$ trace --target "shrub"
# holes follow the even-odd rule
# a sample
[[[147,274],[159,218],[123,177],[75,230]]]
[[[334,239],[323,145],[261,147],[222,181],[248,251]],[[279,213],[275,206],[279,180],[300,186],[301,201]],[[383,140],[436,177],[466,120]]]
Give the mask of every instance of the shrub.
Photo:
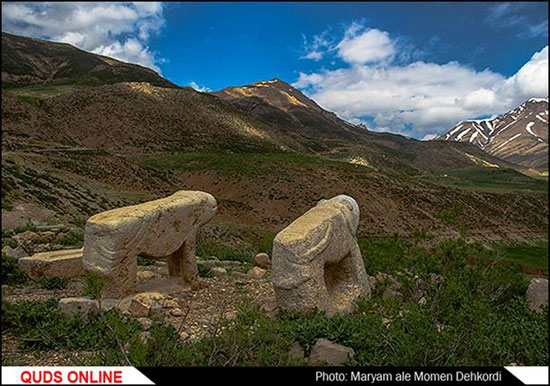
[[[16,259],[12,257],[2,254],[2,271],[1,275],[2,279],[2,284],[13,285],[19,285],[24,284],[28,281],[28,277],[19,267]]]
[[[105,279],[99,275],[93,272],[88,272],[85,278],[84,293],[87,296],[91,297],[92,299],[96,299],[100,298],[102,288],[105,284]]]

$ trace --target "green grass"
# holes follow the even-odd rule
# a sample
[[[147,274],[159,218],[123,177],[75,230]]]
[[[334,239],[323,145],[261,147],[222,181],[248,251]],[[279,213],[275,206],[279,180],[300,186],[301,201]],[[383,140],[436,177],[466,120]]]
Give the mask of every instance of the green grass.
[[[33,85],[16,88],[11,88],[8,90],[24,102],[36,105],[40,105],[40,101],[56,96],[69,94],[87,87],[89,86],[78,84],[54,84],[52,85],[45,84]]]
[[[370,299],[362,299],[352,314],[329,317],[322,312],[309,315],[287,314],[279,318],[269,319],[261,313],[253,298],[245,302],[234,320],[222,322],[216,333],[212,333],[199,340],[183,342],[175,338],[175,329],[156,319],[150,331],[151,339],[146,343],[140,342],[138,326],[132,318],[124,318],[116,311],[107,312],[104,319],[98,316],[87,322],[62,319],[56,310],[56,301],[38,302],[2,303],[2,328],[23,339],[21,344],[39,349],[49,349],[56,346],[97,352],[89,362],[95,364],[119,365],[125,363],[117,342],[128,343],[128,359],[135,366],[280,366],[306,364],[289,357],[288,352],[293,343],[297,341],[308,354],[317,339],[324,338],[354,348],[356,355],[351,365],[368,366],[404,365],[409,366],[457,366],[480,365],[503,366],[513,362],[524,365],[544,365],[548,363],[548,314],[529,312],[524,295],[528,282],[517,264],[509,262],[494,264],[489,258],[497,252],[485,249],[479,244],[467,244],[462,240],[449,240],[429,248],[396,237],[382,240],[362,238],[360,242],[367,270],[371,274],[380,271],[392,274],[402,285],[400,299],[385,299],[376,291]],[[423,284],[426,302],[420,305],[413,297],[420,279]],[[433,281],[434,275],[439,275],[443,280]]]
[[[441,172],[436,175],[424,176],[427,181],[442,185],[471,189],[491,191],[530,191],[541,192],[548,191],[548,181],[533,178],[510,169],[475,167],[460,169],[449,171]]]
[[[207,259],[213,256],[221,260],[229,260],[252,263],[253,261],[253,255],[248,250],[243,247],[235,249],[222,243],[215,239],[208,237],[199,236],[197,239],[196,251],[196,255],[201,257]]]
[[[276,173],[280,174],[285,172],[289,166],[298,167],[302,170],[312,171],[322,166],[355,171],[359,170],[368,171],[372,169],[362,166],[323,157],[298,153],[265,153],[261,154],[251,153],[230,153],[181,152],[168,154],[141,156],[134,159],[143,167],[158,170],[182,170],[186,171],[207,170],[214,170],[221,173],[232,175],[241,175],[253,177]]]
[[[515,262],[527,268],[541,269],[548,272],[548,240],[543,240],[534,245],[530,244],[496,244],[495,249],[501,252],[505,261]]]

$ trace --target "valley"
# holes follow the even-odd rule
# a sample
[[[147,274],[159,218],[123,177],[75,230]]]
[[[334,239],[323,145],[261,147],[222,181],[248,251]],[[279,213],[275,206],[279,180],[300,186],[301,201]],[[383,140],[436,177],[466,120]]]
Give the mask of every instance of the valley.
[[[128,364],[148,366],[266,366],[305,365],[318,338],[326,337],[356,349],[354,364],[366,366],[403,365],[539,365],[547,362],[547,317],[529,310],[524,295],[532,278],[548,277],[548,128],[547,101],[529,101],[507,115],[483,122],[465,121],[434,141],[421,141],[390,133],[379,133],[345,121],[278,77],[208,93],[178,86],[149,69],[87,52],[71,46],[2,33],[2,314],[5,321],[2,332],[4,365],[35,364]],[[149,319],[111,309],[85,323],[75,319],[65,320],[57,311],[57,300],[68,297],[98,298],[94,277],[29,279],[18,267],[17,258],[35,253],[83,247],[86,219],[95,214],[168,196],[183,189],[209,192],[217,201],[217,215],[198,232],[196,249],[202,286],[194,292],[166,297],[173,305]],[[258,278],[250,277],[258,253],[272,254],[273,237],[320,201],[342,194],[354,197],[359,207],[358,242],[368,276],[374,279],[371,299],[361,299],[355,312],[349,315],[275,316],[269,305],[274,299],[270,267]],[[139,284],[150,285],[168,274],[166,259],[149,260],[138,257]],[[294,357],[288,353],[296,344],[302,356]],[[512,142],[519,129],[525,142]],[[117,340],[128,342],[122,351]]]

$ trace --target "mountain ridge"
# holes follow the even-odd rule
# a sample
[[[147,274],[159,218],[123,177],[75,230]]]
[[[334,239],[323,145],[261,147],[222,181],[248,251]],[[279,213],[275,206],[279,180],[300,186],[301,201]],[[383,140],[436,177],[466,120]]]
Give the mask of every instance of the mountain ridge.
[[[530,98],[516,108],[498,116],[492,118],[476,120],[465,120],[458,123],[446,133],[433,139],[438,140],[472,143],[488,153],[513,163],[532,168],[548,170],[548,98]]]

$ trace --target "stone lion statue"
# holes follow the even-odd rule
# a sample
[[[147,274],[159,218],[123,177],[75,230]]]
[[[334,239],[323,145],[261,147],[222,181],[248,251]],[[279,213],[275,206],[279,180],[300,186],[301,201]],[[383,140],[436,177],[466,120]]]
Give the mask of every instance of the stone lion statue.
[[[332,314],[350,312],[359,296],[369,297],[371,291],[360,250],[355,237],[359,222],[359,206],[353,198],[345,195],[339,195],[331,199],[319,201],[317,205],[298,218],[287,227],[277,234],[273,242],[272,261],[272,279],[278,305],[284,311],[310,312],[316,309]]]
[[[90,217],[85,226],[85,238],[83,254],[83,267],[87,271],[96,273],[107,279],[102,292],[103,296],[119,298],[136,292],[137,255],[148,258],[158,258],[167,257],[170,276],[181,278],[182,284],[196,288],[198,284],[198,273],[195,252],[195,239],[198,229],[212,219],[217,209],[217,203],[212,195],[199,191],[179,191],[168,197],[136,205],[114,209]]]

